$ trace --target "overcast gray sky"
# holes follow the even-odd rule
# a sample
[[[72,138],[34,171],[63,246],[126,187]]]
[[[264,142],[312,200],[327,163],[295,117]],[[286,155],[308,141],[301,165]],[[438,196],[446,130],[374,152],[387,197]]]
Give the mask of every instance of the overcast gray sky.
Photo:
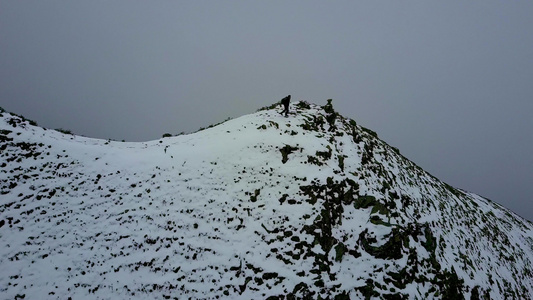
[[[533,221],[533,133],[533,1],[421,1],[73,1],[0,1],[0,107],[34,120],[44,127],[69,129],[77,134],[98,138],[133,141],[154,140],[166,133],[190,132],[231,117],[237,117],[278,101],[287,94],[292,94],[294,99],[323,104],[331,97],[336,110],[378,133],[380,137],[429,172],[450,184],[492,199]]]

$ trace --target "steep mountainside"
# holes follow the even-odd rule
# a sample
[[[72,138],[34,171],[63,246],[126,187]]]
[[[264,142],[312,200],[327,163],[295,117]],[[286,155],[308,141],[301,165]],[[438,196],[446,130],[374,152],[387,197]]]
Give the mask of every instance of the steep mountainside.
[[[377,137],[375,133],[336,113],[330,102],[322,107],[302,102],[291,105],[292,114],[287,118],[271,107],[192,134],[141,143],[123,143],[79,137],[37,127],[20,117],[2,111],[0,119],[0,298],[5,299],[184,299],[188,298],[277,299],[313,298],[346,299],[503,299],[533,299],[533,225],[497,204],[477,195],[451,187],[421,169]]]

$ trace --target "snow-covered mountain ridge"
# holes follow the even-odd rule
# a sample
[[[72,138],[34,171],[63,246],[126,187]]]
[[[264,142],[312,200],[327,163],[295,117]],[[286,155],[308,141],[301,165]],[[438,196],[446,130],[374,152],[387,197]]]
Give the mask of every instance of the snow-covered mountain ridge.
[[[192,134],[141,143],[123,143],[80,137],[38,127],[18,116],[1,111],[0,129],[0,298],[5,299],[200,299],[226,298],[237,299],[288,299],[305,298],[354,299],[533,299],[533,224],[497,204],[477,195],[451,187],[421,169],[368,130],[335,112],[330,102],[324,106],[300,102],[291,105],[292,114],[287,118],[271,107]]]

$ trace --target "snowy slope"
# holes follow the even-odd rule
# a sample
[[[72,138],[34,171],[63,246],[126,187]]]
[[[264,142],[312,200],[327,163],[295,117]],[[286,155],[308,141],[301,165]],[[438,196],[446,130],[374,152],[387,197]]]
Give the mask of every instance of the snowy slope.
[[[238,118],[196,133],[142,143],[123,143],[79,137],[37,127],[20,117],[2,111],[0,124],[0,299],[153,299],[216,298],[249,299],[279,298],[394,299],[462,298],[523,299],[533,298],[533,225],[497,204],[474,194],[451,187],[427,173],[378,138],[375,133],[336,113],[331,105],[318,106],[302,102],[290,105],[294,113],[287,119],[272,108]]]

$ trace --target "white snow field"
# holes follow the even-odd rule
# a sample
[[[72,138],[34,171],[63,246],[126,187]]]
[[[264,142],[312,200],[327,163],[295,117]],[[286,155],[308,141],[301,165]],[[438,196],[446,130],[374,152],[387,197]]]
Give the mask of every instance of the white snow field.
[[[2,299],[338,299],[533,299],[533,225],[494,202],[445,184],[421,169],[377,137],[375,133],[342,116],[329,104],[322,106],[301,102],[291,104],[291,115],[285,119],[274,106],[191,134],[140,143],[117,142],[80,137],[38,127],[21,117],[2,111],[0,120],[0,295]]]

